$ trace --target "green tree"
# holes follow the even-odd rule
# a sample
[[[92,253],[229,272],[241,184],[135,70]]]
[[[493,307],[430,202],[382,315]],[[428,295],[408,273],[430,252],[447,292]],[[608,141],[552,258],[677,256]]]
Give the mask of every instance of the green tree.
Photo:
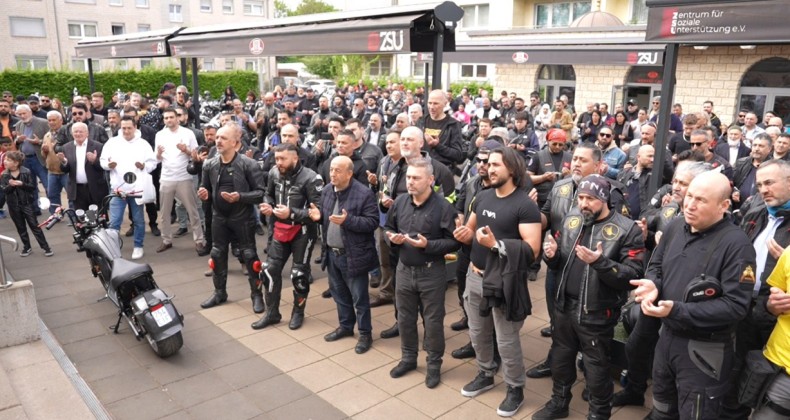
[[[291,62],[304,62],[308,71],[321,77],[334,79],[337,75],[342,74],[342,61],[343,57],[335,56],[284,56],[277,58],[277,61],[282,63]],[[302,0],[295,10],[290,10],[282,0],[275,0],[275,17],[278,18],[290,16],[298,16],[322,13],[337,11],[333,6],[320,0]]]
[[[320,0],[303,0],[296,8],[292,13],[291,16],[298,16],[321,13],[332,12],[337,10],[331,5],[324,2]]]

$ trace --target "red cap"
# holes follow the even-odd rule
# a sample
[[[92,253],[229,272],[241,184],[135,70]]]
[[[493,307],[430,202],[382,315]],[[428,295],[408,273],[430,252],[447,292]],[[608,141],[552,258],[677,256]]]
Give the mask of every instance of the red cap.
[[[549,130],[546,137],[547,141],[552,142],[563,142],[563,143],[567,141],[567,136],[564,130],[556,128],[552,128],[554,129]]]

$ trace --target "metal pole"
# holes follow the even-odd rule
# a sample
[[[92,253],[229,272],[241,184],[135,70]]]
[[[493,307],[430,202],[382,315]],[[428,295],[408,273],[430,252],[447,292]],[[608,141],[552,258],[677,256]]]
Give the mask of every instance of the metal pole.
[[[424,75],[425,79],[424,82],[424,86],[426,93],[430,91],[429,88],[429,63],[426,61],[424,64]]]
[[[181,85],[182,85],[186,86],[188,78],[187,77],[187,61],[185,57],[180,58],[181,76]]]
[[[89,89],[91,93],[91,94],[95,92],[95,83],[93,70],[93,66],[92,59],[88,58],[87,61],[88,70],[89,76]]]
[[[664,64],[664,71],[662,83],[662,90],[656,136],[654,144],[655,153],[651,179],[648,188],[648,196],[652,196],[662,185],[664,162],[668,153],[667,146],[669,135],[669,128],[671,120],[671,112],[673,101],[678,54],[679,45],[676,43],[669,43],[666,50]]]
[[[441,89],[442,87],[441,81],[442,77],[441,70],[442,72],[443,53],[444,31],[444,25],[436,19],[434,17],[434,22],[432,26],[439,26],[435,28],[436,32],[433,54],[432,83],[432,89]]]
[[[192,57],[191,61],[192,67],[192,105],[195,118],[194,124],[196,129],[200,129],[201,127],[200,115],[199,92],[198,67],[197,58]]]
[[[13,249],[15,252],[18,248],[18,244],[16,240],[12,238],[2,235],[0,235],[0,271],[2,271],[0,278],[0,289],[4,289],[10,287],[14,281],[7,277],[7,273],[5,267],[5,263],[1,243],[3,242],[8,243],[13,245]]]

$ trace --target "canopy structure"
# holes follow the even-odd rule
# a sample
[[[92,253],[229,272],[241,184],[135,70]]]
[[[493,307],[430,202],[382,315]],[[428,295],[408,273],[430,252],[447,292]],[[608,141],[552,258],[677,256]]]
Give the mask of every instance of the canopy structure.
[[[645,43],[665,43],[667,47],[662,85],[662,96],[659,114],[654,161],[662,163],[665,157],[671,108],[673,103],[678,51],[678,45],[686,44],[713,45],[717,44],[746,45],[785,43],[790,42],[790,33],[787,29],[787,23],[790,19],[790,11],[787,0],[647,0],[648,16]],[[648,193],[652,194],[660,187],[661,173],[661,165],[654,165]]]
[[[177,27],[168,29],[104,37],[88,38],[79,41],[75,49],[77,58],[100,59],[142,58],[170,56],[170,50],[168,44],[169,39],[184,28]]]
[[[602,65],[643,66],[663,65],[665,44],[641,45],[642,39],[625,39],[621,38],[608,41],[604,39],[591,43],[589,39],[564,39],[555,44],[542,40],[538,42],[508,40],[504,42],[496,40],[458,43],[455,52],[446,54],[446,61],[457,63],[479,62],[484,63],[546,64],[571,65],[580,63]]]
[[[444,51],[455,51],[455,30],[458,22],[463,16],[463,10],[454,3],[447,1],[438,5],[417,5],[344,12],[327,13],[270,20],[248,25],[216,25],[187,28],[169,41],[172,55],[178,57],[224,57],[302,55],[369,54],[412,52],[432,52],[437,59],[434,63],[433,88],[441,87],[441,58]]]

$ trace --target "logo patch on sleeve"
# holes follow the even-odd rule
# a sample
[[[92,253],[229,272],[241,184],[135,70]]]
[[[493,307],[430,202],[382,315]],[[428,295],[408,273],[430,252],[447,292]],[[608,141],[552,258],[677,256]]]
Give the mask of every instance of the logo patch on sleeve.
[[[742,274],[740,278],[740,283],[749,283],[754,284],[756,281],[755,274],[752,266],[748,264],[742,273]]]

